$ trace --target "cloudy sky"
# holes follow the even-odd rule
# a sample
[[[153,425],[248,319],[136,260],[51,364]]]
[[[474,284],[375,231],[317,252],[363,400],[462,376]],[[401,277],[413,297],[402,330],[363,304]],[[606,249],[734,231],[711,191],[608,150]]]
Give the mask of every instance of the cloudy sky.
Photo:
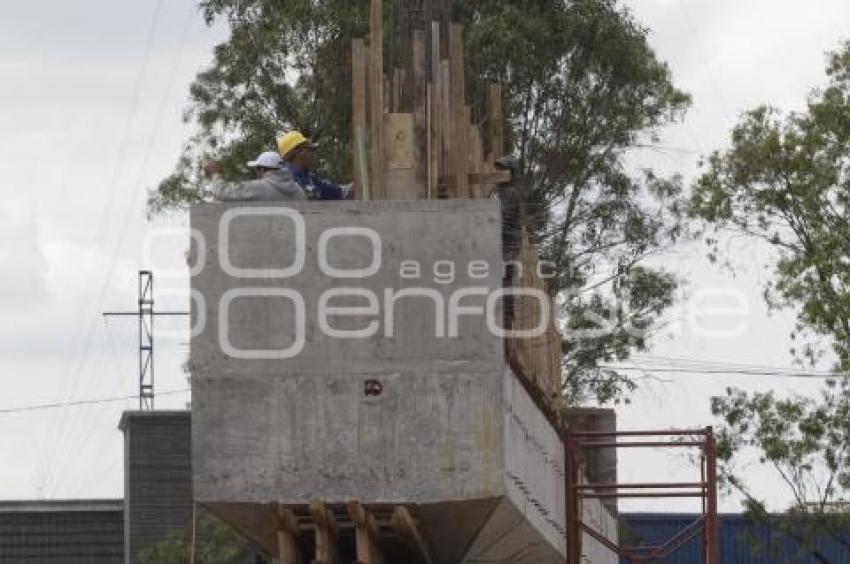
[[[144,214],[145,193],[170,171],[190,130],[181,120],[191,79],[210,61],[212,47],[226,37],[226,30],[205,27],[192,0],[75,0],[34,0],[3,4],[0,22],[0,377],[0,499],[111,497],[122,496],[122,442],[116,427],[123,409],[137,405],[134,400],[33,411],[4,411],[29,406],[134,395],[137,385],[135,322],[129,319],[103,320],[102,311],[134,308],[138,269],[151,268],[157,272],[158,308],[186,309],[184,276],[165,276],[181,264],[185,238],[161,228],[185,225],[181,217],[148,222]],[[636,167],[651,165],[692,179],[700,155],[724,145],[739,113],[765,101],[788,110],[801,108],[809,88],[823,84],[825,53],[849,36],[850,6],[845,0],[821,0],[815,4],[786,0],[629,0],[625,2],[651,31],[652,46],[671,66],[677,83],[695,98],[686,122],[667,131],[663,144],[669,150],[637,153],[632,159]],[[635,361],[641,366],[658,366],[679,358],[787,368],[791,315],[768,315],[759,298],[767,251],[739,241],[729,243],[741,266],[734,277],[709,265],[698,245],[664,258],[664,265],[690,279],[686,295],[652,354]],[[638,428],[710,425],[709,398],[731,385],[754,389],[813,392],[818,384],[799,380],[667,372],[646,380],[631,406],[620,409],[621,428]],[[187,351],[185,335],[158,332],[157,381],[158,407],[182,407],[189,400],[181,364]],[[658,452],[624,457],[620,472],[629,479],[687,476],[688,462],[682,456]],[[762,492],[780,509],[788,499],[755,463],[745,470],[764,485]],[[709,308],[736,307],[746,314],[712,315]],[[735,500],[726,500],[723,509],[737,510]]]

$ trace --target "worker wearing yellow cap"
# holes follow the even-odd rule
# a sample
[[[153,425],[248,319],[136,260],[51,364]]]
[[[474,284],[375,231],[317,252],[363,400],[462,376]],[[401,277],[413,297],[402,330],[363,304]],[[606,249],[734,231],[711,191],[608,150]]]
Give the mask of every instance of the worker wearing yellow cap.
[[[291,131],[278,138],[278,146],[279,152],[283,159],[285,167],[291,172],[295,180],[307,194],[310,199],[319,200],[344,200],[350,190],[350,186],[341,186],[329,181],[321,179],[313,172],[316,164],[315,150],[319,147],[299,131]]]

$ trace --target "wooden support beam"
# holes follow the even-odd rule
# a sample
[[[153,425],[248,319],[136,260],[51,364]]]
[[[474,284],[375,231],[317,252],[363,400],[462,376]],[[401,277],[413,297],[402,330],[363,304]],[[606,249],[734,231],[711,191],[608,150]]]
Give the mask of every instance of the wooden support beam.
[[[454,179],[449,178],[453,171],[451,163],[452,147],[452,128],[451,105],[450,87],[451,79],[449,61],[443,59],[440,63],[440,111],[439,115],[440,119],[440,173],[441,183],[449,183],[454,184]],[[437,197],[454,197],[454,193],[440,193]]]
[[[367,54],[364,40],[359,38],[352,41],[352,106],[353,117],[352,146],[354,181],[354,199],[359,200],[368,199],[368,153],[366,145],[367,125],[367,92],[366,88],[367,80]]]
[[[383,564],[383,555],[378,544],[378,538],[379,532],[374,518],[362,505],[359,501],[352,501],[347,504],[348,513],[355,526],[357,560],[357,564]]]
[[[423,564],[433,564],[433,560],[431,556],[424,538],[421,534],[415,521],[407,508],[403,506],[397,506],[394,510],[391,521],[393,528],[397,534],[414,553],[418,561]]]
[[[469,176],[483,172],[486,165],[483,158],[483,151],[482,142],[479,129],[476,125],[470,123],[467,127],[468,133],[468,148]],[[470,189],[471,197],[476,198],[480,198],[484,197],[488,187],[484,185],[475,185],[470,182]]]
[[[430,200],[438,197],[438,187],[441,171],[442,109],[442,89],[440,49],[440,24],[436,21],[431,23],[431,53],[430,57],[431,69],[431,82],[429,86],[429,95],[430,99],[429,110],[429,139],[428,143],[429,163],[428,196]]]
[[[494,172],[484,172],[470,173],[469,180],[470,185],[477,185],[500,184],[510,182],[511,178],[511,173],[508,171],[496,171]]]
[[[435,23],[434,19],[433,0],[423,0],[423,20],[426,27],[426,45],[430,47],[433,42],[433,23]],[[433,84],[435,75],[435,69],[433,65],[433,59],[429,57],[427,61],[427,81]],[[439,61],[439,52],[436,60]]]
[[[300,527],[292,511],[277,505],[275,510],[278,530],[276,534],[278,553],[278,559],[281,564],[301,564],[298,542],[300,534]]]
[[[392,74],[391,81],[392,85],[391,90],[391,104],[389,109],[389,113],[400,113],[402,110],[402,86],[401,69],[394,69]]]
[[[426,33],[422,30],[413,30],[413,62],[412,85],[411,95],[412,99],[412,109],[414,116],[415,184],[416,199],[426,199],[428,195],[428,153],[427,149],[429,134],[427,123],[428,102],[427,95],[427,60]]]
[[[495,160],[504,156],[504,118],[502,106],[502,86],[498,83],[492,83],[489,89],[488,122],[490,147],[490,151],[488,160],[492,166],[495,164]]]
[[[451,114],[453,122],[452,135],[452,153],[450,174],[455,176],[456,188],[455,198],[469,198],[467,140],[468,128],[466,124],[470,121],[467,115],[467,108],[465,104],[465,67],[463,41],[463,27],[458,24],[452,24],[450,28],[449,44],[450,48],[451,88]]]
[[[370,24],[371,28],[370,45],[369,93],[370,97],[370,137],[371,163],[370,178],[372,197],[376,199],[385,199],[383,162],[385,153],[384,146],[384,86],[383,63],[383,0],[371,0],[370,11]]]
[[[413,200],[418,199],[416,180],[415,130],[414,121],[414,115],[409,113],[386,114],[385,128],[386,152],[384,166],[385,198],[395,200]]]
[[[332,512],[320,501],[312,501],[309,506],[309,510],[316,527],[316,556],[313,564],[335,564],[336,540],[339,531],[337,522]]]

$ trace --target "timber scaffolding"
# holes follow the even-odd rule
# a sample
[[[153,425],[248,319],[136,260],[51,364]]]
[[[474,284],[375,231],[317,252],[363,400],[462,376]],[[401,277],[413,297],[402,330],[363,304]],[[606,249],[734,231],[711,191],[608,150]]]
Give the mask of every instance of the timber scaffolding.
[[[357,38],[352,41],[352,87],[354,199],[362,200],[473,199],[493,197],[499,185],[511,182],[511,172],[497,169],[496,161],[505,155],[505,121],[502,84],[494,81],[486,86],[486,102],[473,107],[468,100],[462,24],[451,23],[451,3],[445,0],[426,0],[418,11],[409,9],[398,15],[400,31],[392,30],[390,69],[384,70],[384,9],[382,0],[372,0],[370,7],[370,39]],[[524,226],[521,203],[513,216],[504,217],[519,231],[514,248],[504,249],[510,256],[505,286],[537,290],[551,297],[549,312],[542,311],[538,299],[527,294],[515,295],[504,328],[515,334],[529,334],[546,322],[546,331],[542,335],[506,339],[507,361],[554,426],[560,427],[561,367],[561,335],[557,328],[550,286],[541,274],[539,249]],[[420,15],[425,29],[416,29],[416,15]],[[440,20],[430,21],[436,13]]]

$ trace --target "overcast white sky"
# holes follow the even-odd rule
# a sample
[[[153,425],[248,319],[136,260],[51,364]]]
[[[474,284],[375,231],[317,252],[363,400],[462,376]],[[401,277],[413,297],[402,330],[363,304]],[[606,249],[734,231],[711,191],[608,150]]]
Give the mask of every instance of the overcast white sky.
[[[137,270],[151,267],[157,272],[158,306],[185,309],[188,304],[165,293],[185,288],[186,278],[167,279],[164,269],[181,265],[184,245],[180,237],[155,239],[151,253],[144,253],[145,236],[164,224],[180,226],[185,218],[148,224],[143,213],[146,191],[169,173],[190,130],[180,121],[194,73],[210,62],[212,46],[226,38],[225,30],[205,28],[192,0],[145,1],[115,0],[33,0],[29,2],[3,2],[0,8],[0,323],[0,409],[135,394],[137,383],[135,323],[128,319],[102,320],[101,311],[135,308]],[[850,6],[845,0],[822,0],[816,3],[779,0],[627,0],[639,19],[652,30],[651,41],[660,56],[671,64],[676,82],[695,97],[687,122],[668,131],[663,143],[671,151],[636,153],[634,166],[651,166],[693,177],[699,155],[724,145],[739,113],[764,101],[786,109],[800,108],[809,89],[824,82],[824,53],[849,36]],[[118,497],[122,495],[122,441],[116,427],[123,409],[137,405],[133,401],[0,415],[0,499]],[[665,258],[664,265],[690,279],[689,293],[667,334],[650,355],[789,367],[790,315],[768,317],[759,296],[766,258],[762,249],[736,242],[734,250],[743,267],[735,279],[709,265],[697,245]],[[815,391],[817,384],[771,378],[664,374],[667,382],[646,381],[631,406],[620,409],[620,426],[634,429],[711,424],[708,401],[730,384],[755,389]],[[167,338],[161,331],[157,356],[157,391],[182,390],[187,385],[180,366],[186,354],[186,337]],[[688,464],[681,456],[628,454],[620,468],[626,479],[684,477]],[[699,298],[705,290],[735,291],[747,301],[748,315],[735,319],[693,315],[696,306],[730,305],[729,300]],[[776,482],[754,466],[748,470],[778,508],[786,502]],[[743,322],[743,330],[731,338],[708,337],[702,329],[729,329]],[[158,407],[183,407],[187,393],[159,397]],[[727,500],[722,508],[736,511],[735,500]]]

